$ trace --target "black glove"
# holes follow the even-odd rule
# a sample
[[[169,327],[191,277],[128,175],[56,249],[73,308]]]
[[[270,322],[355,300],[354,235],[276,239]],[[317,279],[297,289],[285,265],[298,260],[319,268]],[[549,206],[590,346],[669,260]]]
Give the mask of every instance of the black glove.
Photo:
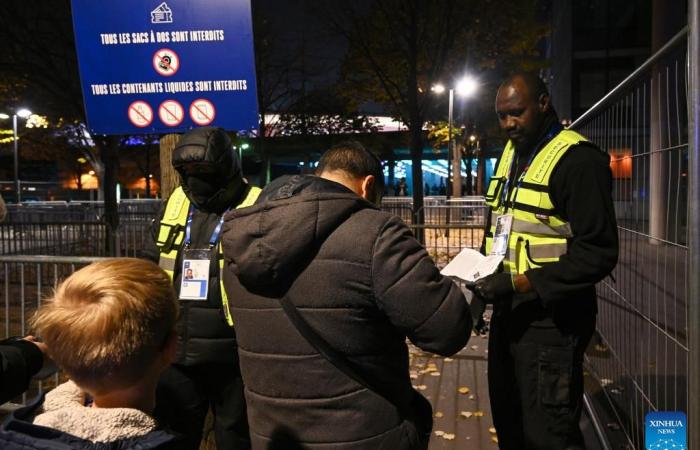
[[[470,304],[470,311],[471,311],[473,327],[476,332],[480,334],[485,333],[486,329],[485,330],[486,325],[483,316],[486,309],[487,304],[484,299],[475,294],[472,297]]]
[[[491,274],[472,283],[466,283],[466,287],[483,299],[486,303],[492,303],[501,299],[509,296],[515,292],[513,276],[511,273],[498,273],[496,274]]]

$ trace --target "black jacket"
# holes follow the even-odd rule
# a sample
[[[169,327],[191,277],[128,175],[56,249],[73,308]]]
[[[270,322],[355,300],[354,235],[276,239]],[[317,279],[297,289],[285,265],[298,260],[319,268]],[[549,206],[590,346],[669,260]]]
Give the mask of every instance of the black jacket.
[[[43,403],[44,396],[40,395],[25,407],[14,412],[5,419],[0,429],[0,450],[28,450],[32,449],[41,450],[186,450],[182,440],[176,435],[164,430],[156,430],[142,436],[105,443],[95,443],[58,430],[33,424],[32,419],[40,409]]]
[[[36,345],[27,340],[8,340],[0,341],[0,404],[5,402],[20,394],[26,390],[29,384],[31,377],[41,369],[43,360],[43,355]]]
[[[205,249],[209,247],[209,241],[224,211],[235,206],[245,194],[247,186],[242,177],[240,162],[232,148],[230,140],[223,130],[210,127],[203,127],[191,131],[182,137],[173,152],[172,163],[180,175],[181,187],[194,208],[192,224],[191,249]],[[235,330],[227,324],[222,310],[219,269],[219,256],[215,249],[211,255],[209,285],[206,301],[180,301],[180,315],[177,323],[178,349],[177,363],[187,366],[212,363],[237,364]],[[152,230],[152,241],[144,253],[147,258],[157,262],[159,254],[155,244],[161,221],[155,221]],[[176,293],[180,290],[182,274],[182,244],[176,261],[173,280]],[[209,168],[207,172],[198,175],[187,172],[185,168],[189,163]]]
[[[281,178],[267,186],[255,206],[227,213],[224,229],[225,282],[238,335],[240,363],[245,386],[253,448],[309,446],[314,449],[405,449],[418,447],[418,430],[432,427],[430,405],[413,390],[409,377],[406,338],[427,351],[447,355],[457,352],[469,341],[471,322],[468,305],[455,283],[441,276],[431,259],[401,220],[378,209],[338,183],[311,176],[298,176]],[[411,410],[423,419],[400,417],[396,406],[363,387],[328,362],[299,333],[279,305],[281,295],[293,302],[308,322],[332,347],[363,369],[364,374],[402,400],[401,410]]]

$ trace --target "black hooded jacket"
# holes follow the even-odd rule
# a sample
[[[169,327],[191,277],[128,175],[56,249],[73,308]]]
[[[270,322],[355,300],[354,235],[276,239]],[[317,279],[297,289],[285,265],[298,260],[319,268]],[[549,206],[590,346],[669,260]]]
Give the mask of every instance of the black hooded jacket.
[[[447,355],[457,352],[469,341],[471,322],[468,305],[455,283],[441,276],[431,259],[399,218],[386,214],[338,183],[309,175],[280,178],[266,187],[255,206],[227,213],[224,229],[225,282],[238,335],[240,363],[245,386],[253,448],[297,448],[301,446],[316,449],[418,449],[418,430],[431,427],[430,405],[413,390],[409,377],[406,338],[427,351]],[[402,401],[401,410],[414,410],[413,417],[401,417],[393,404],[354,381],[321,356],[299,333],[280,307],[279,297],[286,296],[309,323],[328,343],[362,369],[366,375]]]
[[[173,152],[172,165],[180,175],[182,189],[195,208],[192,221],[191,248],[204,249],[209,247],[209,241],[222,215],[227,209],[235,207],[243,197],[248,186],[243,179],[238,158],[226,133],[221,128],[203,127],[191,131],[181,138]],[[209,288],[207,301],[180,301],[180,316],[177,324],[178,338],[178,364],[193,365],[205,363],[236,363],[235,332],[226,322],[221,306],[221,298],[218,253],[213,251],[210,266]],[[157,220],[152,228],[153,242],[145,252],[147,257],[158,262],[158,250],[155,243],[161,223]],[[176,292],[180,289],[182,274],[182,251],[179,250],[173,278]],[[197,167],[203,173],[194,175],[184,167]]]

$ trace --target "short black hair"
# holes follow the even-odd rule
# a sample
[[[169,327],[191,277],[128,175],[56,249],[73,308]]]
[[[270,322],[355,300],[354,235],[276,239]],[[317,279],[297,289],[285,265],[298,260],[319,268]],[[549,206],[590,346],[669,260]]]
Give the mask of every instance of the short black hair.
[[[315,173],[319,175],[325,171],[341,170],[356,178],[363,178],[369,175],[373,175],[375,179],[375,194],[382,195],[384,188],[384,180],[383,171],[380,159],[375,154],[368,150],[359,142],[352,140],[347,140],[334,145],[321,156]]]
[[[521,79],[527,87],[534,99],[539,99],[541,95],[550,95],[547,87],[544,81],[536,74],[532,72],[518,72],[511,75],[502,82],[501,87],[511,84],[516,79]]]

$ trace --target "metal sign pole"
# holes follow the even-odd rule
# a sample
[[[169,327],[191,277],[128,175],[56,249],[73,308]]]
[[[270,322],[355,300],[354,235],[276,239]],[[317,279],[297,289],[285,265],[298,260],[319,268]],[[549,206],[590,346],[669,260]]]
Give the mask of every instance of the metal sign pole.
[[[13,133],[14,155],[14,177],[16,193],[16,200],[17,204],[21,204],[21,188],[19,176],[19,165],[18,142],[18,128],[17,121],[18,117],[16,113],[13,116]]]
[[[700,63],[700,0],[689,0],[688,19],[689,23],[688,48],[688,136],[689,149],[688,162],[689,175],[688,186],[689,193],[688,239],[688,301],[689,364],[688,371],[688,418],[687,429],[689,433],[688,439],[689,449],[700,450],[700,256]]]

